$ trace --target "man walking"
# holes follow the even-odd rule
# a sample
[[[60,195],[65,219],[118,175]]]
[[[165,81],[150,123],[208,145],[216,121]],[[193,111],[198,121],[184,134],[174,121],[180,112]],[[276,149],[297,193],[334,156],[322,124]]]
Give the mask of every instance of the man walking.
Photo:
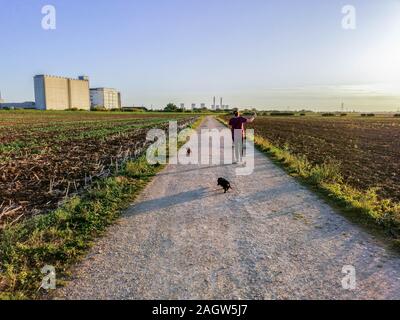
[[[230,120],[229,123],[230,128],[231,126],[232,133],[232,137],[234,146],[235,154],[235,159],[234,163],[240,163],[242,162],[242,158],[244,154],[244,148],[243,150],[244,141],[246,137],[245,128],[245,124],[247,123],[251,123],[255,120],[255,116],[249,119],[245,118],[240,115],[239,111],[235,111],[235,117]]]

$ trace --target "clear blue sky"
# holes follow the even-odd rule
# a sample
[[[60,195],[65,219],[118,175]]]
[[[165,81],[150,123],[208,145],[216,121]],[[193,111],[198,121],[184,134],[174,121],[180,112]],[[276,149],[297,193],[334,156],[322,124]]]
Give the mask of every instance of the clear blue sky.
[[[235,106],[252,106],[262,108],[290,108],[337,109],[343,100],[347,107],[362,110],[396,110],[400,108],[400,2],[396,0],[130,0],[45,0],[0,0],[0,90],[7,101],[33,100],[33,75],[42,73],[75,77],[82,74],[89,75],[92,86],[114,87],[121,90],[124,104],[163,106],[170,101],[189,104],[193,102],[211,104],[212,96],[224,96],[225,102]],[[41,28],[41,8],[47,4],[55,5],[57,12],[57,30],[47,32]],[[342,7],[348,3],[357,8],[357,30],[342,30]]]

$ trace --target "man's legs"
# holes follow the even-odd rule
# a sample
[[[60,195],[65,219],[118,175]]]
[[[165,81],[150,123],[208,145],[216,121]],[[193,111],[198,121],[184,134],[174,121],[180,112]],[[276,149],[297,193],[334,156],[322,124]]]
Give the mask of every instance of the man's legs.
[[[241,162],[242,161],[243,151],[243,142],[242,131],[240,130],[235,130],[234,139],[235,158],[236,163],[237,162]]]

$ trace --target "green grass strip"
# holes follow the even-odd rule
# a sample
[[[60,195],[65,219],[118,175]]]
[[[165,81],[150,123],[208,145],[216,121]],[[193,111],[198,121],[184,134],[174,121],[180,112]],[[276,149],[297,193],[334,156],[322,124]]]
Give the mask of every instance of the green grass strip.
[[[155,167],[148,165],[146,159],[142,157],[136,161],[127,163],[120,175],[95,182],[93,187],[83,196],[71,198],[60,208],[48,214],[41,215],[27,220],[17,225],[6,228],[0,235],[0,254],[1,258],[0,265],[2,272],[0,278],[0,299],[19,299],[34,298],[38,296],[41,283],[44,276],[40,270],[46,265],[51,265],[56,268],[58,277],[66,274],[67,267],[74,263],[89,249],[96,237],[101,236],[106,229],[120,216],[120,212],[127,207],[161,167]]]

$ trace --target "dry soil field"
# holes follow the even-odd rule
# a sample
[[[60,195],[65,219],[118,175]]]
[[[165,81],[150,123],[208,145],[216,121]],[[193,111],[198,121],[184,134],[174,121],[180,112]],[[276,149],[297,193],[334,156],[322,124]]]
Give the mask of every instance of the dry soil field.
[[[153,127],[166,128],[169,120],[177,119],[180,125],[185,125],[194,120],[193,115],[164,114],[98,113],[76,112],[62,112],[2,111],[0,115],[0,227],[6,223],[16,222],[25,216],[54,209],[66,197],[81,190],[90,185],[96,178],[108,176],[123,160],[134,158],[143,152],[146,146],[146,136],[147,130]]]
[[[373,187],[379,188],[378,195],[400,202],[400,118],[388,117],[365,118],[359,117],[338,117],[330,118],[309,116],[305,117],[257,117],[257,120],[248,128],[255,128],[255,134],[268,139],[275,145],[283,148],[287,148],[296,155],[303,155],[314,164],[320,164],[332,160],[339,162],[345,182],[363,191]]]

